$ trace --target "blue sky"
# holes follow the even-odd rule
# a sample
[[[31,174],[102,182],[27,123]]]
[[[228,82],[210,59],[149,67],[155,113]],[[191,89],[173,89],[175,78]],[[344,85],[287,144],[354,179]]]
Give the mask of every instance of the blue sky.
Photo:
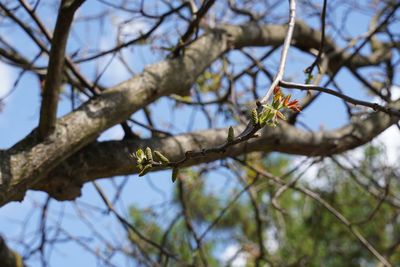
[[[0,148],[4,149],[10,147],[29,133],[37,125],[40,106],[40,94],[38,90],[38,79],[27,72],[22,78],[17,88],[6,100],[4,110],[0,114]],[[78,207],[88,204],[103,208],[103,204],[92,184],[86,184],[82,191],[82,196],[74,202],[61,202],[51,201],[49,215],[51,223],[57,223],[61,215],[63,216],[62,227],[75,236],[90,236],[91,231],[79,216],[88,217],[88,221],[95,222],[94,228],[106,236],[111,244],[125,237],[125,232],[115,221],[113,216],[89,212],[85,209],[80,214]],[[24,249],[15,242],[24,234],[30,238],[32,247],[38,244],[37,234],[40,218],[40,207],[46,198],[45,193],[29,191],[23,203],[10,203],[0,209],[0,233],[8,238],[12,246],[24,253]],[[170,198],[173,185],[170,180],[169,170],[150,174],[141,179],[131,175],[121,194],[121,205],[117,206],[121,213],[126,214],[126,208],[132,204],[143,207],[161,204]],[[319,128],[332,129],[343,125],[346,119],[345,109],[341,101],[331,96],[324,95],[301,115],[301,120],[314,130]],[[96,259],[87,253],[82,253],[82,248],[75,243],[64,243],[56,246],[51,255],[51,266],[74,266],[78,261],[80,266],[96,266]],[[102,30],[95,24],[85,28],[78,22],[74,27],[69,50],[73,51],[81,45],[74,36],[89,36],[95,40],[100,36],[100,42],[91,43],[88,47],[105,49],[114,46],[111,36],[116,32],[108,22]],[[166,128],[171,121],[164,119],[167,115],[185,126],[171,129],[175,133],[187,131],[189,123],[193,118],[188,108],[182,108],[173,114],[171,107],[171,100],[162,99],[150,107],[154,110],[154,120],[163,122],[158,125]],[[149,44],[137,47],[132,53],[124,53],[126,60],[135,72],[139,72],[148,64],[154,63],[161,58],[159,53],[154,53]],[[301,55],[296,49],[291,49],[287,67],[287,77],[297,82],[304,82],[303,70],[312,62],[312,57]],[[129,78],[131,74],[124,69],[121,63],[115,59],[100,81],[107,86],[116,84]],[[369,98],[351,76],[345,71],[341,71],[337,77],[337,82],[348,85],[343,91],[349,95],[361,99]],[[11,88],[18,73],[15,69],[0,62],[0,97],[4,96]],[[27,54],[37,52],[34,47],[17,40],[26,40],[25,33],[8,29],[0,29],[0,34]],[[367,31],[367,16],[356,13],[349,18],[351,22],[348,31],[355,35]],[[122,132],[117,125],[101,135],[100,140],[117,139],[122,137]],[[72,110],[67,97],[63,94],[57,115],[61,116]],[[134,32],[146,28],[146,23],[135,19],[125,30]],[[95,1],[88,1],[83,6],[81,12],[94,13],[100,11]],[[99,182],[110,198],[115,191],[113,183],[106,179]],[[207,128],[206,120],[197,113],[192,130]],[[94,78],[94,64],[84,64],[81,71],[89,78]],[[46,19],[46,25],[53,25],[55,17],[46,10],[41,15]],[[116,256],[115,261],[120,266],[130,266],[123,257]],[[87,242],[93,249],[104,248],[95,242]],[[145,121],[141,111],[134,115],[137,120]],[[271,69],[278,60],[279,52],[271,60]],[[216,174],[212,177],[222,182],[225,178],[221,175]],[[123,182],[124,176],[114,179],[117,184]],[[243,59],[238,56],[235,60],[239,66]],[[218,127],[228,126],[226,122],[220,121]],[[103,67],[108,62],[109,56],[102,61]],[[32,266],[40,266],[38,261],[32,261]],[[268,81],[262,79],[260,82],[268,86]],[[254,54],[259,53],[261,49],[254,49]],[[389,138],[399,134],[396,130]],[[28,225],[22,225],[23,221],[28,221]],[[55,233],[49,230],[49,236]],[[142,136],[149,136],[144,131]],[[117,24],[120,18],[115,18]],[[314,27],[320,27],[317,22]],[[155,187],[165,193],[160,193]]]

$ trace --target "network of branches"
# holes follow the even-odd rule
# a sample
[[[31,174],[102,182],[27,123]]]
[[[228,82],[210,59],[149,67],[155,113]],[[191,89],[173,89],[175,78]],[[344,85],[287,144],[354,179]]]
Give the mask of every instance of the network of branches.
[[[6,267],[29,266],[58,266],[67,245],[72,247],[71,253],[83,253],[99,266],[395,266],[400,265],[400,173],[385,144],[394,144],[395,140],[378,140],[384,131],[395,130],[398,137],[400,110],[400,2],[395,0],[288,0],[148,0],[0,0],[0,70],[7,68],[14,74],[12,84],[0,98],[0,116],[14,116],[7,111],[16,103],[33,114],[35,126],[17,134],[24,137],[0,149],[0,211],[9,207],[31,206],[25,217],[17,222],[18,236],[0,231],[0,265]],[[13,129],[1,126],[3,134],[14,135]]]

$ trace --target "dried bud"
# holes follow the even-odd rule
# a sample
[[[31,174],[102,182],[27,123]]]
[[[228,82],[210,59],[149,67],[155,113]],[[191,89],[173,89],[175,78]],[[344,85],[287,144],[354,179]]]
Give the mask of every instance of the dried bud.
[[[276,86],[273,91],[274,95],[280,94],[280,87],[278,86]]]
[[[232,142],[234,139],[234,130],[232,126],[230,126],[228,130],[228,133],[227,142]]]
[[[173,183],[175,182],[177,178],[179,173],[179,169],[177,168],[173,168],[172,172],[172,176],[171,178]]]

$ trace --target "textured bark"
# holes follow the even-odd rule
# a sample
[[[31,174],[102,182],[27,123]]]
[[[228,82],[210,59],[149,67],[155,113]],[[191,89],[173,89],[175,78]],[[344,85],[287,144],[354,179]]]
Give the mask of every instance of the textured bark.
[[[54,132],[42,140],[38,139],[37,130],[33,130],[27,137],[8,150],[0,151],[0,205],[16,200],[22,200],[27,189],[40,188],[54,180],[66,179],[65,183],[76,184],[77,190],[84,181],[114,175],[131,173],[135,171],[126,157],[128,141],[112,143],[116,147],[121,146],[121,149],[116,149],[108,143],[93,144],[76,155],[52,174],[47,175],[66,159],[96,139],[99,134],[108,128],[125,120],[133,113],[139,110],[161,97],[173,93],[177,94],[186,92],[202,72],[224,53],[233,48],[241,48],[247,46],[279,45],[285,37],[286,26],[276,25],[261,26],[256,24],[248,24],[241,26],[226,26],[210,31],[187,47],[182,57],[166,60],[148,67],[140,74],[108,90],[90,100],[75,111],[57,120]],[[263,146],[265,149],[290,153],[311,155],[320,149],[320,154],[328,154],[346,150],[369,141],[395,121],[386,115],[373,114],[382,121],[374,122],[368,120],[361,123],[353,123],[343,129],[333,132],[310,134],[287,125],[273,130],[269,129],[264,138],[231,149],[232,156],[249,151],[247,147],[259,150],[259,140],[266,140],[270,148]],[[315,48],[319,46],[320,33],[311,29],[303,23],[299,23],[294,32],[294,45],[302,50]],[[350,63],[359,66],[374,64],[375,57],[367,58],[359,55],[354,57]],[[163,142],[176,143],[168,139],[138,140],[137,146],[150,143],[153,147],[164,146]],[[210,130],[208,138],[219,144],[225,134],[217,130]],[[121,162],[106,170],[98,164],[98,157],[102,157],[103,161],[110,162],[120,158]],[[182,156],[183,151],[198,148],[192,145],[186,145],[183,139],[179,156],[167,150],[167,153],[172,158]],[[93,164],[81,169],[77,168],[78,172],[71,170],[81,157]],[[65,193],[60,193],[60,199],[74,198],[80,192],[71,190],[69,198]],[[201,160],[205,162],[228,156],[228,155],[215,155]],[[60,186],[55,186],[50,189],[45,189],[53,194]],[[205,140],[203,146],[210,145]],[[333,47],[332,41],[326,41]],[[359,129],[364,130],[359,135]]]
[[[136,165],[130,154],[140,148],[150,147],[160,151],[170,159],[176,161],[182,159],[187,151],[197,151],[223,144],[227,137],[227,129],[212,129],[172,137],[100,142],[89,145],[74,155],[50,173],[43,183],[38,184],[35,189],[46,191],[53,197],[60,200],[68,200],[73,199],[80,195],[80,189],[85,182],[107,177],[137,173]],[[291,154],[310,156],[327,156],[346,151],[367,143],[398,120],[394,117],[391,117],[383,113],[374,113],[365,119],[357,121],[333,131],[307,132],[282,122],[277,128],[268,127],[264,128],[260,136],[247,142],[232,147],[222,153],[209,154],[203,157],[192,158],[184,166],[189,166],[258,151],[269,152],[281,152]],[[243,130],[245,126],[241,125],[234,127],[236,133]],[[400,107],[400,102],[397,102],[397,107]]]

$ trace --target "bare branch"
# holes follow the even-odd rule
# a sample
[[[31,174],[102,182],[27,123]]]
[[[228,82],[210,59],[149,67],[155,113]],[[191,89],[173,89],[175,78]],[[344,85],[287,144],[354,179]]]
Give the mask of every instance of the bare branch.
[[[328,94],[333,95],[346,101],[355,105],[359,105],[371,108],[375,111],[379,110],[387,114],[396,116],[400,116],[400,110],[391,107],[387,107],[380,105],[377,103],[373,103],[365,101],[355,99],[339,92],[331,89],[322,87],[320,86],[304,84],[290,83],[291,82],[280,81],[279,85],[280,85],[285,88],[288,88],[304,90],[309,90],[327,93]]]
[[[147,243],[156,248],[163,254],[173,258],[176,259],[176,256],[152,240],[143,235],[138,229],[118,213],[113,206],[99,185],[95,182],[93,182],[93,184],[96,190],[100,196],[107,208],[109,212],[112,212],[117,218],[121,223],[124,226],[128,229],[135,233],[140,239]]]
[[[193,15],[192,21],[191,21],[187,30],[183,36],[181,37],[177,46],[172,53],[174,56],[178,56],[180,52],[180,50],[186,46],[192,36],[198,29],[201,20],[212,6],[215,2],[215,0],[205,0],[203,4],[200,8],[200,9],[196,11]]]
[[[275,87],[276,87],[283,77],[285,68],[287,55],[289,50],[292,39],[294,29],[295,25],[296,5],[296,1],[294,0],[290,0],[289,3],[289,17],[288,28],[285,39],[282,49],[280,62],[278,71],[271,85],[265,95],[261,100],[260,102],[263,104],[267,103]]]
[[[68,200],[73,199],[80,195],[80,188],[86,182],[100,178],[138,173],[136,165],[129,155],[137,149],[149,146],[156,150],[161,151],[170,161],[178,161],[185,157],[187,151],[200,151],[205,148],[218,146],[226,142],[227,134],[226,129],[212,129],[203,131],[162,138],[155,137],[149,139],[113,141],[96,143],[87,147],[72,157],[48,175],[47,179],[35,186],[36,189],[43,190],[60,200]],[[326,132],[306,132],[283,122],[276,128],[268,127],[263,129],[262,134],[258,137],[231,147],[223,151],[218,151],[204,155],[200,153],[196,156],[188,157],[180,167],[190,166],[258,151],[269,152],[273,151],[299,155],[314,156],[326,156],[340,153],[367,143],[398,120],[383,113],[372,113],[366,119],[356,120],[342,128]],[[243,125],[234,127],[235,132],[241,132],[246,127]],[[400,101],[395,104],[400,106]]]
[[[54,133],[49,136],[45,142],[39,143],[35,142],[36,131],[10,149],[0,154],[1,164],[0,178],[2,182],[0,188],[0,204],[23,198],[27,188],[31,188],[47,175],[54,168],[65,159],[95,139],[104,130],[127,119],[134,112],[141,109],[162,96],[177,93],[187,92],[199,75],[217,59],[232,47],[239,48],[251,46],[279,45],[285,37],[284,27],[280,25],[272,25],[262,26],[251,23],[246,25],[236,26],[227,25],[203,35],[185,49],[185,55],[179,58],[169,59],[147,67],[144,72],[114,87],[110,88],[100,95],[89,101],[73,112],[62,118],[57,122]],[[370,140],[393,123],[395,119],[384,116],[374,123],[369,121],[363,126],[356,122],[334,133],[329,133],[324,137],[327,142],[322,152],[327,154],[346,150],[357,146]],[[296,39],[296,46],[318,47],[320,35],[301,22],[296,28],[299,32],[294,32]],[[304,140],[291,137],[287,140],[297,140],[291,148],[281,149],[288,152],[302,154],[313,149],[318,150],[314,145],[321,146],[321,139],[307,139],[313,137],[308,135]],[[283,134],[303,136],[300,130],[293,129]],[[351,137],[354,130],[357,134],[359,129],[363,129],[370,134]],[[337,141],[335,136],[342,136],[348,133],[348,137]],[[240,132],[244,128],[238,128],[236,132]],[[213,159],[215,155],[210,155],[209,160]],[[274,130],[269,133],[279,133]],[[353,60],[359,58],[354,55]],[[297,142],[304,144],[298,146]],[[133,168],[128,168],[130,173]],[[225,129],[224,134],[225,141],[226,135]],[[237,146],[243,149],[243,145]],[[310,39],[304,38],[309,35]],[[224,143],[220,141],[217,145]],[[373,129],[369,128],[373,124]]]
[[[321,40],[320,45],[317,56],[314,61],[304,72],[310,74],[311,74],[315,66],[318,66],[318,70],[320,73],[319,62],[323,53],[324,46],[325,40],[325,36],[326,20],[325,22],[326,16],[327,0],[323,0],[323,7],[321,17]]]
[[[50,54],[49,62],[43,92],[43,98],[40,113],[40,118],[38,132],[40,137],[44,138],[52,132],[55,127],[59,94],[62,78],[66,46],[69,34],[69,30],[73,20],[74,15],[76,11],[85,0],[65,0],[61,2],[55,27]]]

